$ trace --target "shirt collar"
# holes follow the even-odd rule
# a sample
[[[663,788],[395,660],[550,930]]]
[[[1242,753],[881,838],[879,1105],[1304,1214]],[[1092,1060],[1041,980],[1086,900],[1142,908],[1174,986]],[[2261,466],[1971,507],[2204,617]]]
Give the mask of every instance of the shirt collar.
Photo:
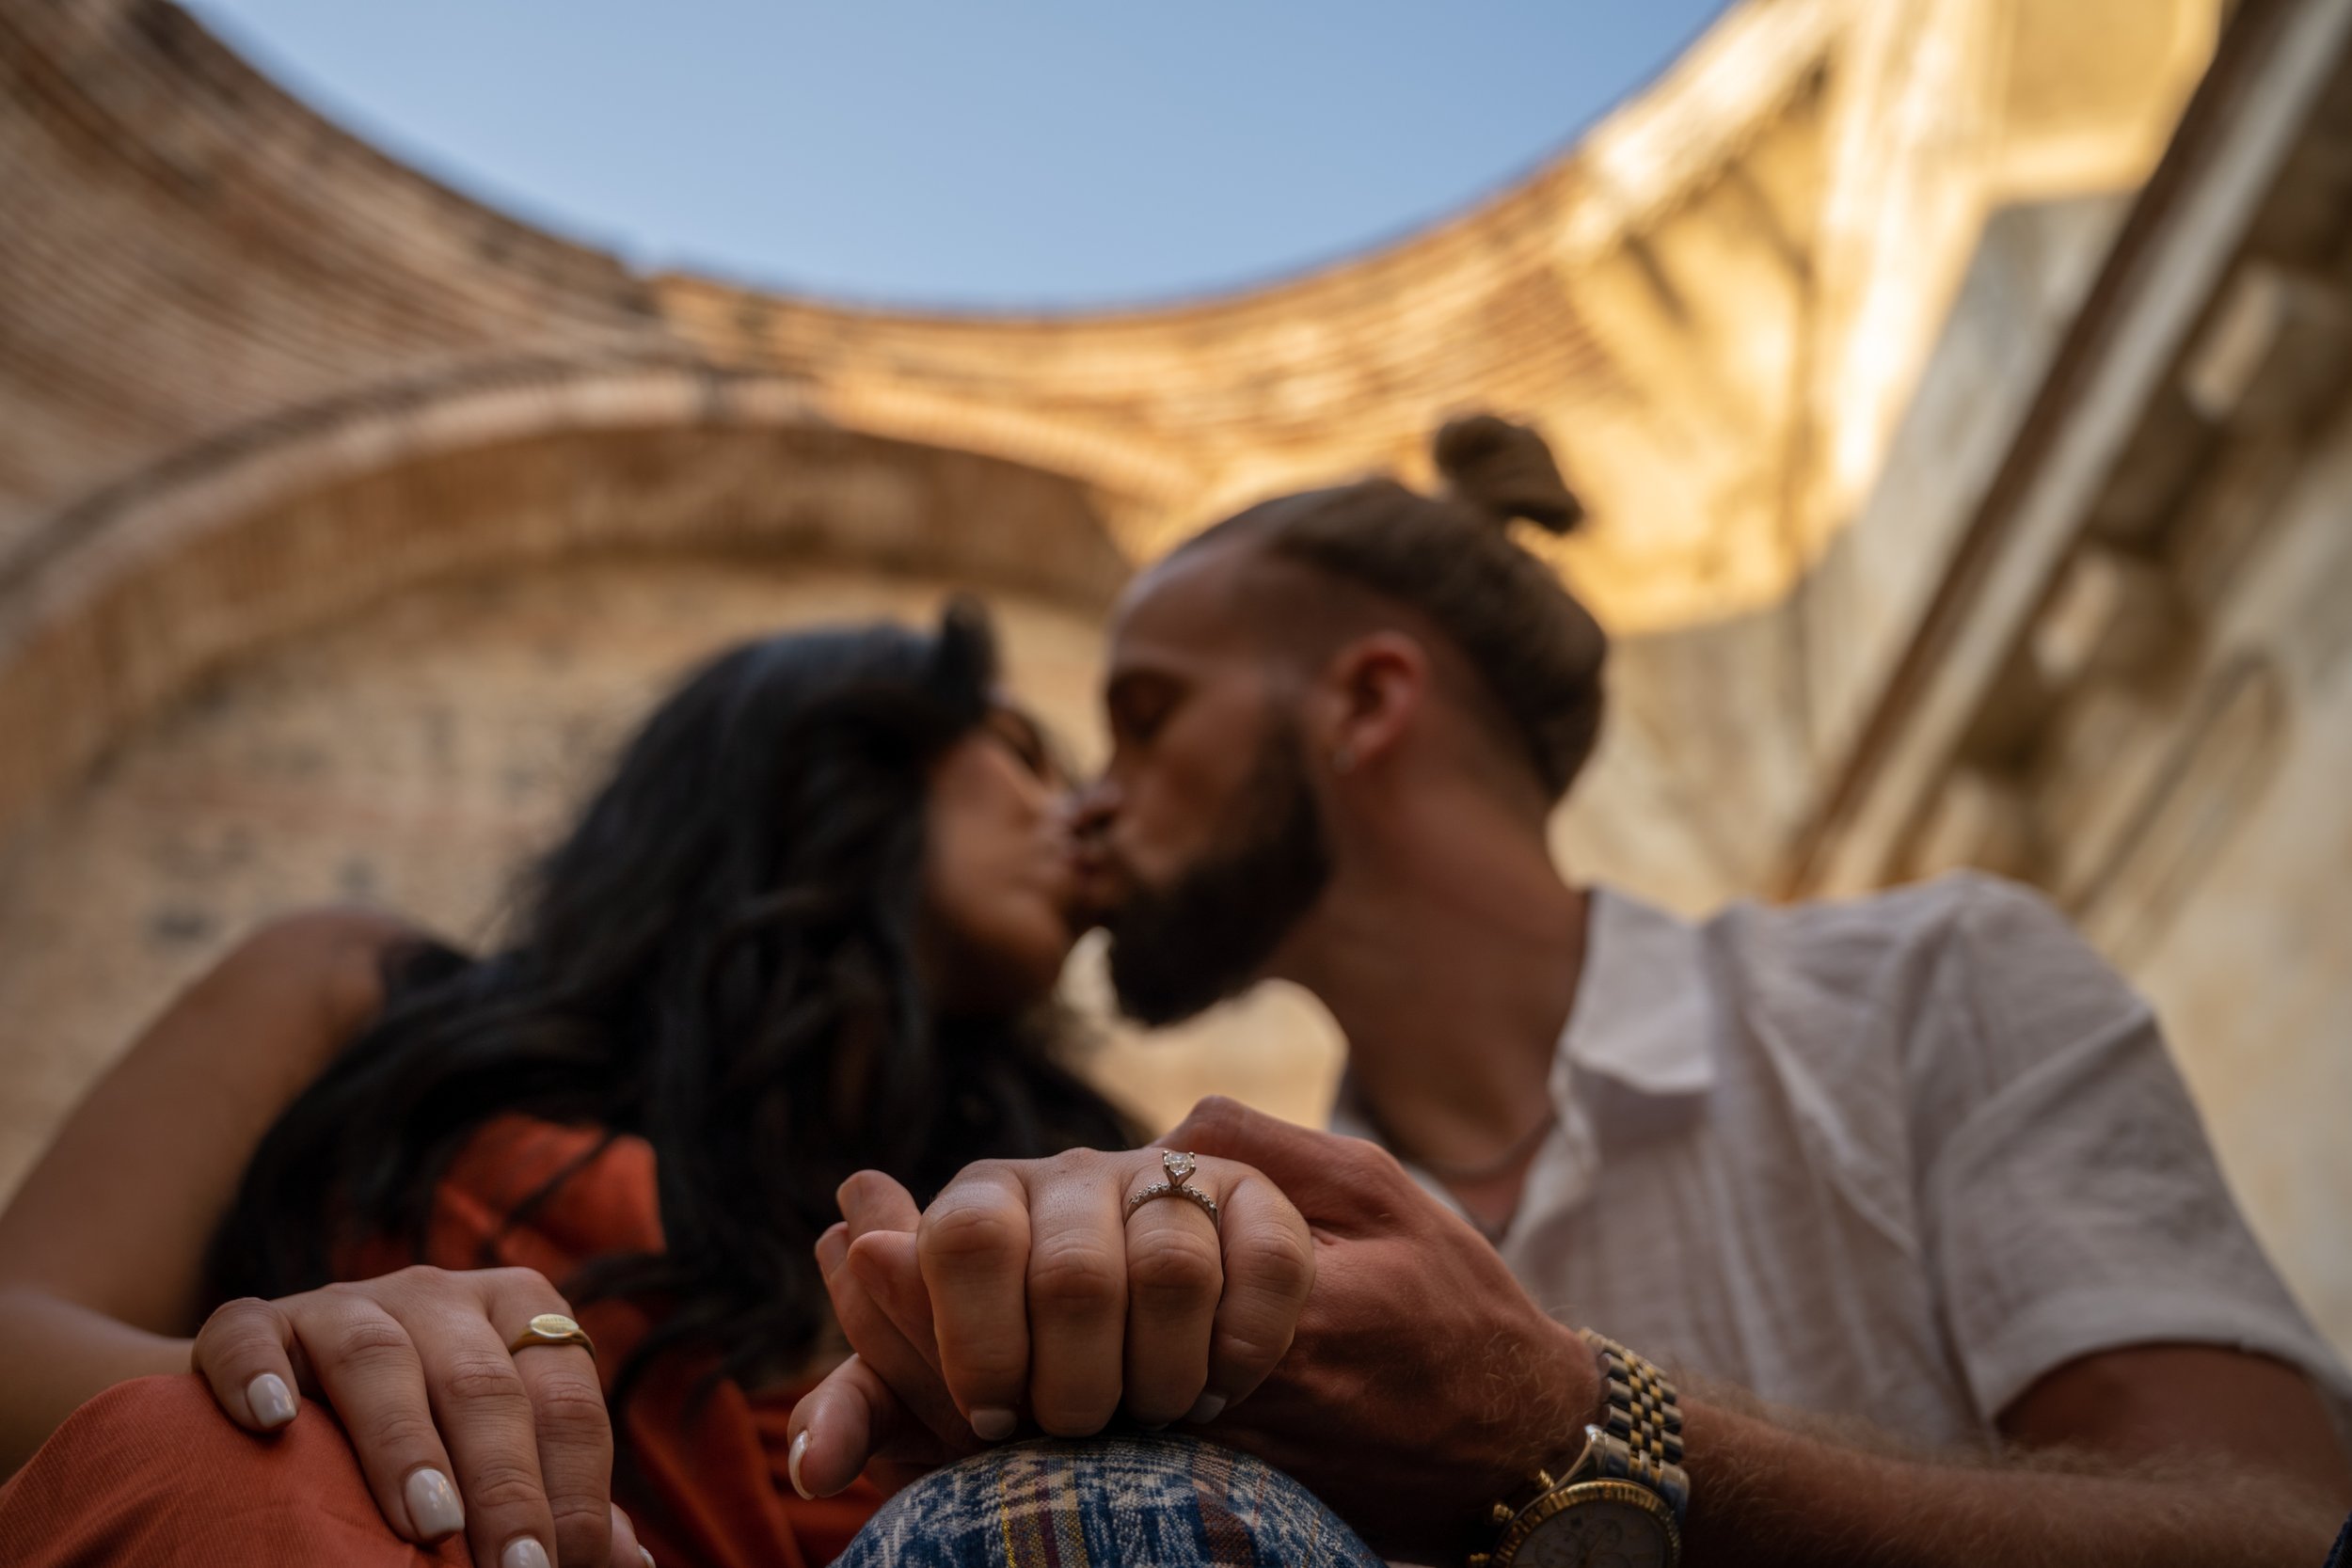
[[[1611,889],[1596,886],[1589,898],[1585,960],[1553,1068],[1551,1090],[1555,1103],[1565,1105],[1569,1079],[1576,1071],[1599,1075],[1641,1093],[1659,1097],[1699,1095],[1712,1086],[1715,1077],[1702,929],[1686,920]]]

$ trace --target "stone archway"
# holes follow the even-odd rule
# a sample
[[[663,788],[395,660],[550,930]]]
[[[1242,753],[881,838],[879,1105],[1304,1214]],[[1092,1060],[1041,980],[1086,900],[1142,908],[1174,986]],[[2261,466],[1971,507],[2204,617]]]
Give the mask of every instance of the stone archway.
[[[792,381],[655,365],[630,370],[548,367],[327,408],[243,433],[111,488],[52,522],[56,547],[18,560],[0,591],[0,841],[134,728],[207,673],[416,585],[604,552],[733,552],[907,571],[1032,594],[1077,609],[1099,610],[1127,569],[1103,521],[1099,491],[1073,477],[996,457],[843,429]]]

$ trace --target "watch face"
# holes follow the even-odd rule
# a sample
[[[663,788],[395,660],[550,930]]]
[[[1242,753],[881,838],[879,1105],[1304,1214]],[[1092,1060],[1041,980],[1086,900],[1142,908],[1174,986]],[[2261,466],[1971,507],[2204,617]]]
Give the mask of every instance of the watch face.
[[[1515,1568],[1664,1568],[1676,1560],[1669,1524],[1651,1509],[1630,1499],[1597,1497],[1577,1503],[1534,1526],[1514,1560]]]

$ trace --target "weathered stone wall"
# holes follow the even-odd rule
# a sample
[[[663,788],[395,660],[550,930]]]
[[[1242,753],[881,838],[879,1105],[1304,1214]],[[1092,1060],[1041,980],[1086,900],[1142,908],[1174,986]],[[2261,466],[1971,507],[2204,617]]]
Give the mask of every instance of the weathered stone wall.
[[[1848,741],[1820,768],[1808,829],[1792,840],[1786,892],[1845,893],[1959,864],[1987,866],[2041,886],[2153,1000],[2252,1221],[2320,1323],[2352,1344],[2352,1245],[2341,1222],[2352,1164],[2343,1123],[2352,1009],[2343,935],[2352,925],[2343,773],[2352,740],[2352,2],[2247,4],[2176,139],[2087,290],[2066,286],[2068,269],[2018,265],[2028,234],[1993,232],[1915,397],[1884,482],[1808,592],[1878,597],[1891,641],[1867,668],[1843,673],[1855,695]],[[2017,350],[2015,328],[2047,315],[2065,326]]]
[[[2339,410],[2232,573],[2237,579],[2209,624],[2197,672],[2138,700],[2158,711],[2085,718],[2083,741],[2052,768],[2078,775],[2064,784],[2088,813],[2101,793],[2079,779],[2099,745],[2153,752],[2161,785],[2090,909],[2091,932],[2139,980],[2166,1022],[2241,1198],[2315,1316],[2343,1343],[2352,1342],[2352,1245],[2345,1220],[2352,1195],[2352,1146],[2344,1109],[2352,1105],[2352,407]],[[2158,745],[2117,734],[2123,727],[2162,736]]]

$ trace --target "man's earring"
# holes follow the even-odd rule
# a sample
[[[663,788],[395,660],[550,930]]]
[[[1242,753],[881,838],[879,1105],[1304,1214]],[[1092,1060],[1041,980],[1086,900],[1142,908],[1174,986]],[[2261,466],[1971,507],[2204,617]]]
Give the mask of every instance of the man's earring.
[[[1334,751],[1331,756],[1331,765],[1335,772],[1343,775],[1351,773],[1356,764],[1356,758],[1352,748],[1343,744]]]

